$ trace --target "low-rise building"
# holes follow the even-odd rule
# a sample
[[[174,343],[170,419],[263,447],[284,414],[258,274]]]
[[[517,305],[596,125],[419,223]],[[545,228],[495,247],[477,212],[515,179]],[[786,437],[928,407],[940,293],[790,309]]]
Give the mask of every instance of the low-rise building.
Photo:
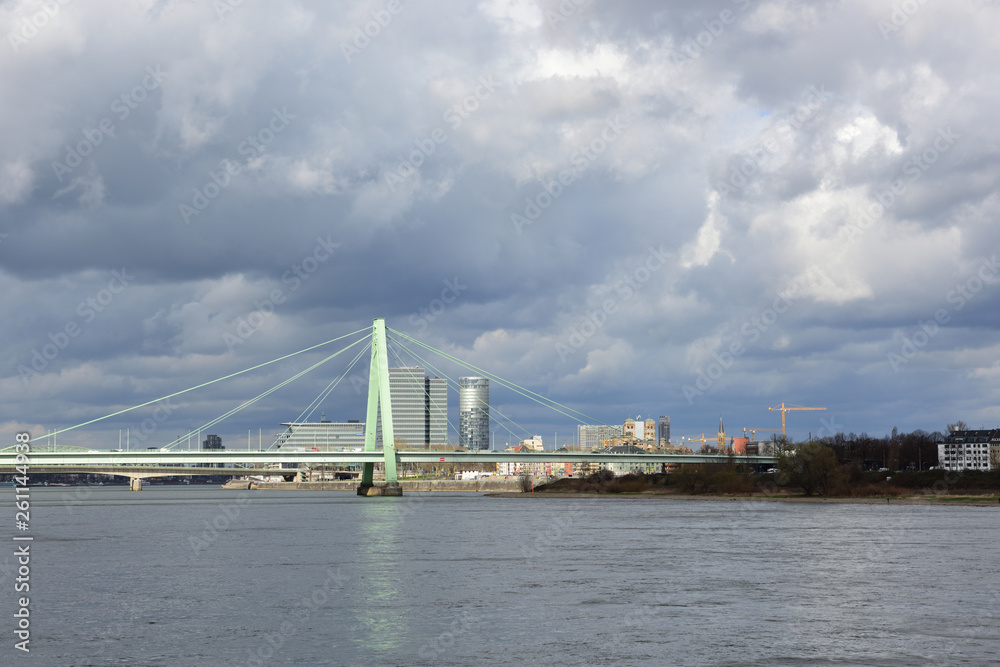
[[[579,465],[574,463],[547,461],[532,461],[528,462],[497,462],[496,466],[497,474],[505,477],[512,476],[529,475],[542,477],[565,476],[573,475],[575,467]],[[527,445],[523,444],[514,447],[509,447],[504,451],[519,453],[538,451]],[[567,451],[563,449],[559,451]]]
[[[359,421],[337,422],[324,421],[317,422],[282,423],[287,428],[286,432],[279,435],[279,446],[286,449],[301,448],[306,451],[338,451],[364,448],[365,440],[364,436],[365,424]]]
[[[543,451],[544,449],[542,437],[538,435],[532,436],[532,438],[520,441],[519,445],[526,448],[531,451]]]
[[[617,476],[621,476],[629,474],[655,474],[661,471],[663,465],[651,462],[632,461],[634,462],[602,462],[596,465],[598,470],[608,470]],[[602,453],[633,454],[647,454],[645,449],[635,445],[620,445],[606,448]]]

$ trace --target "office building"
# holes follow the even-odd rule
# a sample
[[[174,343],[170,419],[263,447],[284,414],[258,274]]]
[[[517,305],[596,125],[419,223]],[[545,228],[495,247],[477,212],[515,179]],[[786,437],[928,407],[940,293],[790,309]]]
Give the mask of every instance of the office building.
[[[490,421],[489,414],[489,379],[480,377],[460,377],[459,382],[459,443],[461,447],[470,450],[488,450]]]
[[[429,378],[421,366],[389,368],[389,386],[393,415],[393,434],[396,447],[423,447],[447,445],[447,382],[444,378]],[[382,443],[381,409],[377,424],[377,441]]]
[[[210,433],[202,443],[202,450],[224,450],[225,448],[222,443],[221,437]]]
[[[623,435],[623,427],[604,425],[578,425],[578,431],[577,444],[580,449],[586,451],[591,451],[603,448],[606,442],[614,438],[621,438]]]
[[[202,449],[206,451],[224,451],[225,447],[223,446],[221,437],[210,433],[202,443]],[[221,463],[217,463],[213,464],[205,464],[205,467],[216,467],[221,468],[225,467],[225,464]]]
[[[338,451],[364,449],[364,432],[365,424],[357,420],[350,420],[346,422],[332,422],[324,420],[320,422],[283,423],[287,430],[279,436],[279,447],[287,449],[300,449],[308,451],[316,450],[321,451]]]
[[[659,447],[664,447],[670,444],[670,416],[660,416],[658,422],[658,432],[657,439]]]

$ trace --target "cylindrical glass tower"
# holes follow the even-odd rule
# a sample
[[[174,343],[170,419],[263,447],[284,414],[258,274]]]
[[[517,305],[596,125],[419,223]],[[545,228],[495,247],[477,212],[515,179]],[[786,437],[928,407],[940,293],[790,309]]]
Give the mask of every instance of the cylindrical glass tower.
[[[460,446],[469,450],[489,450],[489,379],[480,377],[460,377],[459,382],[459,442]]]

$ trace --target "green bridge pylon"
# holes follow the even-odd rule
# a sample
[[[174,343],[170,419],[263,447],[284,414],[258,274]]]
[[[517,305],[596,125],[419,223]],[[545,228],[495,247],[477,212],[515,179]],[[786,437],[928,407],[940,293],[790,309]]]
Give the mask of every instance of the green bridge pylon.
[[[365,429],[365,451],[376,451],[376,434],[379,412],[381,407],[384,465],[386,486],[374,487],[374,463],[364,463],[358,495],[366,496],[403,495],[398,482],[396,464],[396,453],[394,443],[393,419],[389,380],[387,351],[384,319],[378,318],[373,322],[368,402]]]

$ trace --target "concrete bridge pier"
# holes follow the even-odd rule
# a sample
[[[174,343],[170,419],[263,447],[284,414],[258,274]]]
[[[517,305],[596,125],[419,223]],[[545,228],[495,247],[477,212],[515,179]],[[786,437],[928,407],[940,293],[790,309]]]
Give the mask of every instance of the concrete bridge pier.
[[[141,478],[136,477],[132,477],[130,480],[130,491],[141,491],[143,486]]]
[[[357,495],[368,497],[400,497],[403,495],[401,486],[397,483],[379,485],[362,483],[357,490]]]

